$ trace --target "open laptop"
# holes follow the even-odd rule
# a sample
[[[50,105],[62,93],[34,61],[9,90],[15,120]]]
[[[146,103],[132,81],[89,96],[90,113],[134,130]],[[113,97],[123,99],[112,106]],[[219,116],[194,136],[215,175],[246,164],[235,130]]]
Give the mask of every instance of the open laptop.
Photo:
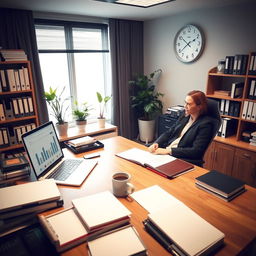
[[[53,178],[56,182],[58,184],[77,186],[80,186],[85,179],[90,173],[97,163],[97,160],[93,159],[92,160],[88,160],[77,158],[66,159],[61,148],[54,126],[52,122],[48,122],[22,135],[23,144],[27,153],[33,170],[37,179],[40,180],[49,178]]]

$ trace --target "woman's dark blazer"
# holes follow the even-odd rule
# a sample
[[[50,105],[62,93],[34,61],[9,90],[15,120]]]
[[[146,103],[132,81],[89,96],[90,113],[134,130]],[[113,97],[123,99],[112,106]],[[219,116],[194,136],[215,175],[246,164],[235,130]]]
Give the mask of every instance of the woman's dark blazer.
[[[179,158],[197,165],[202,166],[203,162],[203,157],[206,150],[214,135],[217,120],[207,115],[203,115],[198,118],[186,132],[180,140],[177,148],[172,148],[172,155],[177,158]],[[160,136],[155,142],[159,144],[159,147],[165,148],[167,146],[172,142],[179,137],[179,135],[184,127],[187,123],[189,119],[189,115],[188,117],[183,116],[167,131]]]

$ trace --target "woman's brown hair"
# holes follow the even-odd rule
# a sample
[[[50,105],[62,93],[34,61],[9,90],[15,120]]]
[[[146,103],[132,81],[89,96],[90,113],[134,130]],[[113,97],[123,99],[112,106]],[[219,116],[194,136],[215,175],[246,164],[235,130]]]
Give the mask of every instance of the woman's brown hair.
[[[192,90],[194,91],[190,91],[187,95],[191,97],[194,101],[197,106],[200,106],[200,115],[206,114],[207,112],[207,99],[205,94],[201,91],[197,90]]]

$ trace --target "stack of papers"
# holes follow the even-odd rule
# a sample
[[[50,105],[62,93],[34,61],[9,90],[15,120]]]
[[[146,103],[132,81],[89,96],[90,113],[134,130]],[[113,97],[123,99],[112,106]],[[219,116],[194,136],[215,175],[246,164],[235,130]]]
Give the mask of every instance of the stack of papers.
[[[88,240],[89,238],[92,239],[103,233],[129,223],[130,221],[130,216],[131,212],[124,206],[108,191],[72,200],[73,207],[47,216],[39,216],[39,220],[45,229],[50,239],[56,247],[57,251],[61,252]]]
[[[96,139],[89,136],[85,136],[87,137],[83,137],[72,140],[69,140],[68,142],[71,146],[76,147],[80,147],[86,145],[91,144],[97,141],[96,140]]]
[[[148,219],[144,223],[146,231],[150,234],[171,253],[181,255],[197,256],[200,255],[207,255],[214,250],[223,244],[224,238],[224,234],[201,217],[184,204],[158,186],[156,185],[140,191],[134,192],[131,196],[143,207],[149,212]]]

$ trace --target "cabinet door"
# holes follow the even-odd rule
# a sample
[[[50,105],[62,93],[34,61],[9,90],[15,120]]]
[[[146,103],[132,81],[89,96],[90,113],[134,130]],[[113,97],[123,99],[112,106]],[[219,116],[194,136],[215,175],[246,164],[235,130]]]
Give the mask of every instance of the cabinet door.
[[[215,146],[216,142],[212,141],[208,148],[206,152],[205,151],[204,160],[205,162],[203,166],[204,168],[209,170],[213,169],[213,159],[215,150]]]
[[[228,175],[231,175],[233,166],[233,163],[235,148],[232,146],[221,143],[215,142],[215,147],[213,161],[213,165],[212,169],[216,170]]]
[[[232,175],[233,176],[244,181],[245,182],[249,185],[256,187],[256,153],[249,151],[241,149],[236,149],[235,154],[233,170]]]

